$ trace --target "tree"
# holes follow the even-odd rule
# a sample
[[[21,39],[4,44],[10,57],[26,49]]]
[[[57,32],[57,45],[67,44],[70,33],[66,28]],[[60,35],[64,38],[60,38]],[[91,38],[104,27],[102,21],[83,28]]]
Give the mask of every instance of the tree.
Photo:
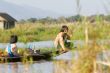
[[[38,20],[35,18],[30,18],[26,20],[33,23],[34,23]]]

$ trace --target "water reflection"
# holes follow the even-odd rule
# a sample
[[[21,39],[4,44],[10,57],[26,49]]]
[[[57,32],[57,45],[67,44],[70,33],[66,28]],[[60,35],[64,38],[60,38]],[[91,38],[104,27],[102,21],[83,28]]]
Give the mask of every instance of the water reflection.
[[[7,64],[0,64],[0,73],[18,73],[18,64],[14,63],[11,63]]]
[[[70,73],[70,72],[72,68],[72,62],[70,61],[65,61],[61,60],[63,61],[60,60],[58,61],[54,61],[46,62],[42,62],[28,63],[25,64],[21,63],[10,63],[0,64],[0,73]]]
[[[18,42],[17,45],[18,48],[25,48],[31,45],[33,49],[34,48],[50,48],[54,47],[54,45],[53,41],[42,41],[38,42],[34,42],[22,43]],[[5,49],[8,43],[0,43],[0,48],[2,48],[3,49],[4,47]]]
[[[54,64],[54,71],[52,72],[57,73],[74,73],[72,72],[73,68],[73,61],[71,60],[72,61],[67,61],[61,60],[59,61],[55,61]]]
[[[78,52],[77,54],[75,50],[74,52],[68,52],[63,54],[56,57],[54,57],[54,61],[42,61],[30,63],[24,63],[26,64],[22,63],[18,62],[19,63],[10,63],[0,64],[0,70],[1,72],[0,73],[71,73],[69,72],[72,68],[71,64],[72,65],[71,61],[72,62],[71,60],[73,59],[74,60],[78,59],[77,58]]]
[[[25,48],[30,45],[33,47],[31,48],[53,48],[54,46],[54,42],[52,41],[41,41],[37,42],[32,42],[24,43],[18,42],[17,45],[18,48]],[[81,47],[84,43],[84,41],[76,40],[73,41],[75,47],[80,45]],[[4,47],[5,49],[8,43],[0,43],[0,48],[2,48],[3,49]]]
[[[53,62],[38,62],[40,63],[36,62],[34,63],[25,63],[27,64],[19,63],[9,63],[5,64],[7,63],[3,64],[0,64],[0,73],[53,73]]]
[[[8,63],[0,64],[0,73],[74,73],[73,70],[74,66],[75,68],[74,63],[75,65],[74,60],[77,60],[75,58],[75,53],[76,55],[78,54],[74,52],[73,54],[70,52],[69,52],[64,54],[62,55],[61,55],[55,59],[53,60],[55,61],[42,61],[30,63],[31,62],[25,63],[19,63],[21,62],[15,63]],[[74,57],[74,58],[75,59],[71,59],[71,60],[67,58],[66,60],[63,59],[64,60],[60,60],[63,58],[60,57],[64,56],[65,54],[65,59],[67,55],[68,56],[72,56],[72,58]],[[104,68],[105,70],[105,67]]]
[[[12,63],[8,65],[8,72],[13,73],[18,73],[18,64],[14,63]]]

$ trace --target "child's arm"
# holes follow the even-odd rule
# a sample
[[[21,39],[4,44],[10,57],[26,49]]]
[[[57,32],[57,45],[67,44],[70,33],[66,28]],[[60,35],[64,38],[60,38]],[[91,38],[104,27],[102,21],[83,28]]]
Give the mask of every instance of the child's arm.
[[[16,52],[16,48],[17,48],[15,44],[14,44],[12,48],[12,52]]]
[[[67,40],[70,40],[71,38],[71,37],[68,33],[67,35]]]

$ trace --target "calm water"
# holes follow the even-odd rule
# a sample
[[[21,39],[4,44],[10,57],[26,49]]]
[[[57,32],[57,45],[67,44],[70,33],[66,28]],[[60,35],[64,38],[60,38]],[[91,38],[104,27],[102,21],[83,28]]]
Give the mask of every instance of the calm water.
[[[38,62],[40,63],[36,62],[34,63],[30,63],[32,64],[27,63],[29,64],[17,63],[12,63],[4,64],[0,64],[0,73],[53,73],[53,63],[51,62],[40,62],[42,63]]]
[[[55,60],[51,61],[43,61],[31,63],[24,64],[19,62],[17,63],[4,63],[0,64],[0,73],[67,73],[71,70],[68,70],[72,68],[71,67],[73,68],[71,62],[72,59],[76,59],[77,61],[78,56],[78,52],[76,51],[72,52],[68,52],[53,58]],[[47,48],[54,47],[53,41],[43,41],[41,42],[33,42],[25,44],[23,43],[17,43],[18,47],[21,48],[28,47],[25,45],[30,45],[30,44],[35,47],[32,48],[44,48],[49,47]],[[74,45],[76,46],[80,46],[84,44],[84,41],[73,41]],[[0,48],[5,48],[7,44],[8,43],[1,43],[0,46]],[[99,61],[100,57],[105,56],[104,54],[103,54],[98,55],[101,56],[97,58]],[[109,55],[110,58],[110,52],[108,53]],[[107,52],[104,53],[107,54]],[[64,66],[66,67],[61,67]],[[101,59],[103,59],[102,57]],[[62,64],[63,62],[63,66]]]
[[[24,43],[19,43],[18,41],[17,46],[19,48],[26,48],[30,46],[32,48],[49,48],[54,47],[54,45],[53,41],[39,41],[41,42],[36,42]],[[8,43],[0,43],[0,48],[6,48],[6,47]]]
[[[41,41],[39,42],[35,42],[25,43],[27,44],[23,43],[19,43],[18,41],[17,46],[19,48],[24,48],[31,47],[33,49],[39,49],[50,48],[54,48],[54,42],[52,41]],[[78,41],[77,39],[76,41],[72,41],[72,42],[74,45],[74,47],[80,46],[84,45],[84,41],[79,41],[81,40]],[[0,43],[0,49],[5,49],[8,44],[9,43]]]
[[[29,47],[38,49],[43,48],[50,48],[54,47],[54,42],[52,41],[39,41],[41,42],[37,42],[23,43],[19,43],[18,41],[17,46],[19,48],[25,48],[31,46]],[[75,47],[84,45],[84,41],[80,40],[76,40],[72,41]],[[0,43],[0,48],[4,49],[4,47],[5,49],[8,44],[9,43]],[[110,40],[101,40],[100,43],[104,44],[109,43],[110,43]]]
[[[0,64],[0,73],[59,73],[61,69],[62,70],[65,70],[65,68],[61,67],[62,63],[63,62],[63,65],[64,63],[66,67],[69,66],[71,66],[69,61],[54,61],[55,62],[43,62],[39,63],[37,62],[29,64],[17,63],[12,63],[4,64]],[[69,69],[68,67],[67,69]]]
[[[55,60],[51,61],[43,61],[31,63],[24,64],[19,62],[17,63],[8,63],[0,64],[0,73],[58,73],[59,68],[60,70],[64,68],[61,67],[59,67],[63,65],[61,65],[63,61],[63,63],[64,63],[66,67],[70,65],[71,65],[70,62],[73,57],[75,58],[73,59],[77,59],[77,52],[75,51],[73,52],[68,52],[59,56],[52,58]]]
[[[53,61],[45,61],[35,62],[30,64],[28,63],[29,64],[17,63],[10,63],[0,64],[0,73],[57,73],[57,70],[63,67],[60,67],[60,62],[64,62],[66,66],[67,65],[68,67],[68,63],[71,63],[67,61],[70,61],[72,58],[77,59],[78,55],[77,51],[73,51],[75,52],[68,52],[59,56],[52,58],[55,60]],[[23,43],[17,43],[17,46],[20,48],[24,48],[30,45],[33,47],[31,48],[49,48],[54,47],[53,41],[43,41],[39,42],[33,42],[25,44]],[[5,48],[8,43],[1,43],[0,46],[0,48]],[[73,42],[75,45],[80,44],[83,42],[74,41]]]
[[[68,52],[53,58],[53,61],[45,61],[43,60],[38,62],[37,60],[37,62],[29,63],[30,62],[23,64],[25,63],[16,62],[18,63],[4,63],[0,64],[0,73],[71,73],[73,72],[69,72],[74,68],[72,67],[75,67],[72,62],[72,59],[77,60],[78,58],[78,52],[76,51],[72,51],[74,52]],[[110,50],[109,53],[108,50],[106,53],[105,51],[104,53],[99,55],[101,57],[102,57],[107,54],[107,53],[108,52],[108,54],[110,58]],[[99,56],[98,59],[99,61]]]

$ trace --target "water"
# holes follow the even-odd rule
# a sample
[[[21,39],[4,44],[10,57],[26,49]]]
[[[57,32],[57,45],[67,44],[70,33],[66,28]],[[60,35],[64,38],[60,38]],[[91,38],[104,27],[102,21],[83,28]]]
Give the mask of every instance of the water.
[[[48,61],[42,60],[43,61],[38,61],[31,63],[30,62],[26,63],[25,64],[20,62],[14,63],[1,63],[0,66],[0,73],[74,73],[70,71],[74,68],[72,67],[75,67],[73,63],[72,64],[73,60],[72,62],[73,59],[76,60],[78,59],[78,52],[76,51],[72,51],[74,52],[68,52],[60,55],[56,57],[55,58],[54,56],[52,61]],[[107,52],[104,53],[107,54]]]
[[[76,51],[72,52],[68,52],[63,54],[56,57],[53,57],[54,60],[52,61],[43,61],[31,63],[24,64],[19,62],[17,63],[4,63],[0,64],[0,73],[69,73],[71,68],[73,68],[71,61],[73,59],[77,60],[78,58],[78,52]],[[53,41],[42,41],[40,42],[31,42],[26,44],[22,43],[17,43],[17,46],[20,48],[24,48],[27,46],[25,45],[29,45],[32,44],[33,46],[33,48],[44,48],[48,47],[46,48],[54,47]],[[84,41],[73,41],[74,45],[77,46],[82,46],[84,43]],[[5,48],[7,44],[8,43],[1,43],[0,46],[0,48]],[[97,59],[99,60],[100,58],[98,57]],[[103,54],[99,55],[99,56],[103,56],[101,55]],[[63,66],[65,67],[62,67]]]
[[[31,46],[33,47],[31,48],[49,48],[54,47],[54,45],[53,41],[41,41],[39,42],[35,42],[23,43],[19,43],[18,41],[17,46],[19,48],[25,48]],[[8,43],[0,43],[0,48],[6,48],[6,47]]]
[[[78,51],[70,51],[68,52],[55,57],[53,57],[53,59],[60,60],[70,60],[74,58],[74,60],[77,60],[78,58]]]
[[[70,61],[74,58],[72,57],[76,58],[74,57],[78,55],[77,54],[75,50],[74,52],[68,52],[53,58],[53,61],[41,61],[37,62],[29,63],[24,64],[19,62],[17,63],[6,63],[2,64],[4,63],[0,64],[0,73],[58,73],[58,69],[59,70],[64,68],[59,66],[62,66],[62,61],[63,63],[66,67],[70,67],[72,67],[68,65],[73,65],[69,63],[72,63]],[[65,55],[65,59],[64,61],[64,57]],[[69,69],[71,68],[67,68]]]
[[[59,63],[61,62],[61,65],[63,61],[68,67],[68,63],[71,63],[67,61],[70,61],[72,58],[77,59],[77,52],[69,52],[65,53],[59,56],[52,58],[55,60],[53,61],[43,61],[31,63],[24,64],[19,62],[17,63],[8,63],[0,64],[0,73],[57,73],[57,70],[61,68]],[[32,47],[35,48],[49,48],[54,47],[54,45],[53,41],[42,41],[40,42],[31,42],[26,44],[22,43],[17,43],[18,48],[24,48],[30,45],[30,43]],[[5,48],[7,44],[8,43],[1,43],[0,46],[0,48]],[[80,44],[78,43],[82,43],[80,42],[74,41],[75,45]]]
[[[58,71],[59,71],[64,68],[60,67],[62,62],[64,62],[65,65],[66,63],[66,68],[68,66],[70,62],[66,61],[55,61],[53,62],[45,62],[37,63],[37,62],[29,64],[17,63],[12,63],[4,64],[0,64],[0,73],[58,73]]]
[[[22,43],[18,42],[17,45],[18,48],[25,48],[31,46],[33,48],[39,49],[42,48],[53,48],[54,46],[54,42],[52,41],[40,41],[38,42],[34,42]],[[85,44],[84,40],[75,40],[70,42],[73,42],[74,46],[75,47],[80,46],[80,47],[84,45]],[[100,40],[99,43],[101,44],[105,44],[110,43],[110,40]],[[4,47],[5,49],[8,43],[0,43],[0,48],[4,49]]]
[[[52,41],[41,41],[39,42],[31,42],[24,44],[26,43],[22,43],[18,42],[17,45],[18,48],[25,48],[31,46],[33,48],[39,49],[42,48],[53,48],[54,46],[54,42]],[[75,47],[78,46],[82,46],[84,43],[84,41],[78,40],[74,40],[76,41],[72,41]],[[0,43],[0,48],[2,49],[7,48],[5,47],[9,44],[7,43]]]
[[[12,63],[0,64],[0,73],[53,73],[53,63],[51,62],[43,62],[39,63],[35,62],[36,63],[29,63],[31,64],[27,63],[29,64],[17,63]]]

